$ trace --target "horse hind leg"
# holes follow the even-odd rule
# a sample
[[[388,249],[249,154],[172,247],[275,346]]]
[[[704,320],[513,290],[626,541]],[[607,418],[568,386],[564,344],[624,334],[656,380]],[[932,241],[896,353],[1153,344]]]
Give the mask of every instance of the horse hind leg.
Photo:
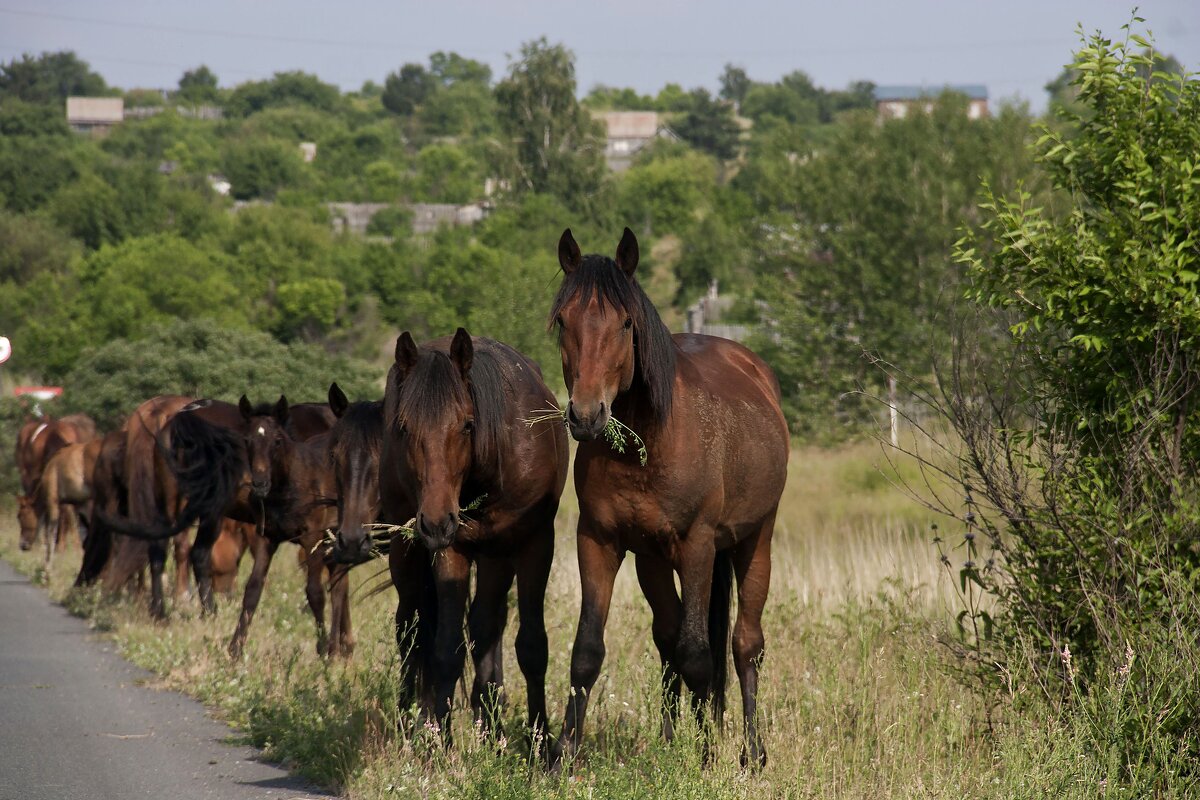
[[[767,760],[767,753],[758,729],[757,704],[759,669],[764,653],[765,647],[762,625],[762,614],[769,588],[771,568],[770,555],[774,518],[774,513],[757,533],[736,544],[733,555],[733,563],[737,584],[738,607],[732,642],[733,658],[742,696],[745,742],[741,757],[743,767],[763,768]]]
[[[652,614],[652,636],[662,662],[662,735],[667,742],[672,741],[679,712],[682,683],[682,678],[675,664],[675,645],[678,638],[682,609],[678,594],[675,589],[674,572],[669,562],[652,556],[639,555],[634,559],[640,587],[650,606]]]

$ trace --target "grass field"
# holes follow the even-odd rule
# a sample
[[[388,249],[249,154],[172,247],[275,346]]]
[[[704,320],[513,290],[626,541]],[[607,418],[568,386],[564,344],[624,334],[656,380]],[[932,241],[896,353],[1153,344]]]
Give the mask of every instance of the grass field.
[[[136,598],[110,599],[68,590],[79,554],[58,559],[50,576],[41,575],[37,555],[18,552],[11,513],[0,522],[0,555],[47,584],[49,592],[116,641],[127,658],[159,675],[158,685],[198,696],[270,756],[349,797],[816,798],[1105,796],[1103,776],[1074,744],[1068,724],[1032,715],[989,728],[984,702],[953,677],[951,658],[939,642],[952,625],[954,592],[930,542],[933,516],[897,491],[874,464],[884,461],[876,445],[860,444],[836,450],[796,449],[776,534],[773,586],[765,617],[767,647],[759,701],[770,764],[758,775],[737,769],[741,738],[736,682],[731,673],[731,708],[712,768],[701,770],[692,724],[669,747],[659,738],[658,660],[649,636],[649,615],[629,566],[621,571],[607,634],[608,654],[589,716],[584,758],[571,776],[551,777],[526,758],[527,744],[521,734],[525,691],[512,649],[515,621],[506,636],[507,737],[497,745],[478,736],[460,690],[455,717],[456,747],[445,752],[426,731],[410,739],[395,734],[396,654],[391,631],[392,592],[364,597],[378,569],[368,564],[354,573],[357,650],[349,664],[318,659],[300,572],[289,551],[281,551],[250,634],[245,661],[233,664],[224,653],[241,598],[223,600],[215,618],[202,618],[191,600],[173,607],[168,625],[154,624]],[[558,549],[546,605],[551,649],[548,690],[552,726],[560,726],[579,599],[573,540],[576,502],[568,495],[560,512]],[[900,473],[912,480],[915,468],[901,464]]]

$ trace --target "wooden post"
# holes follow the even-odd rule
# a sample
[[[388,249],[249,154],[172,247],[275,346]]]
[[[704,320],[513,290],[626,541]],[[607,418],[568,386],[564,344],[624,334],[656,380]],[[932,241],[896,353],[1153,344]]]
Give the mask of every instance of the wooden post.
[[[890,438],[893,448],[898,448],[899,443],[898,436],[898,419],[897,396],[897,381],[894,375],[888,375],[888,399],[890,426]]]

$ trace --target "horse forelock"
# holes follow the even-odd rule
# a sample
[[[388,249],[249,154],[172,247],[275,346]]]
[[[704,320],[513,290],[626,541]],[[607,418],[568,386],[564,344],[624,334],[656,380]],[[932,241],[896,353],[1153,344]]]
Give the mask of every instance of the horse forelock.
[[[350,405],[336,423],[331,431],[332,439],[330,454],[333,461],[351,463],[354,455],[371,460],[377,461],[381,449],[384,425],[383,420],[382,403],[378,401],[360,401]]]
[[[635,365],[635,381],[643,387],[655,419],[664,423],[670,413],[673,402],[676,350],[670,333],[653,304],[636,279],[623,273],[613,259],[606,256],[592,254],[584,257],[579,266],[565,275],[549,314],[549,324],[553,325],[564,308],[575,299],[585,308],[595,296],[601,315],[610,307],[615,311],[628,313],[633,322]]]
[[[472,454],[476,471],[496,478],[500,476],[503,453],[502,436],[512,393],[506,385],[503,369],[498,360],[489,350],[476,346],[467,382],[463,380],[458,367],[447,354],[438,350],[422,348],[416,363],[401,380],[394,369],[389,375],[386,425],[393,436],[403,428],[422,430],[442,425],[450,411],[457,405],[464,404],[473,407],[474,425]]]

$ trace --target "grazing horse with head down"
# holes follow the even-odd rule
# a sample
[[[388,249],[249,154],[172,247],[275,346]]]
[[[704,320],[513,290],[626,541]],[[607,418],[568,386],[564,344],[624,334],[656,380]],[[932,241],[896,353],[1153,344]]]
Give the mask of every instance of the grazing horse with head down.
[[[571,690],[557,756],[571,758],[580,745],[589,698],[605,655],[604,634],[616,574],[626,551],[635,553],[638,580],[653,612],[653,637],[664,667],[664,735],[672,736],[681,680],[687,684],[699,719],[711,700],[719,721],[724,697],[732,575],[737,577],[737,616],[732,639],[735,668],[741,685],[746,742],[742,763],[764,764],[766,756],[756,721],[758,666],[764,650],[761,617],[770,578],[770,546],[776,513],[786,475],[790,439],[780,403],[780,388],[770,368],[750,350],[731,340],[695,334],[670,334],[634,276],[639,258],[637,240],[627,227],[614,258],[582,254],[568,229],[559,240],[559,261],[565,275],[549,316],[557,331],[565,383],[570,395],[567,411],[568,428],[578,444],[574,474],[580,507],[577,541],[583,603],[571,660]],[[615,417],[644,440],[646,464],[634,452],[618,453],[604,439],[604,430]]]
[[[522,421],[557,403],[534,363],[507,345],[484,338],[473,338],[461,327],[456,334],[418,346],[407,331],[399,337],[386,389],[384,416],[385,429],[379,471],[383,518],[394,523],[414,519],[414,538],[393,537],[389,551],[391,575],[399,600],[396,614],[397,638],[404,655],[401,708],[420,698],[424,714],[431,712],[449,742],[449,717],[455,686],[463,672],[466,653],[462,623],[466,614],[476,673],[471,699],[477,718],[490,727],[492,706],[502,683],[501,640],[507,620],[507,596],[515,576],[520,627],[516,639],[516,655],[527,685],[529,724],[536,742],[541,739],[546,719],[544,678],[549,654],[542,607],[553,555],[555,517],[567,470],[567,444],[564,430],[530,430]],[[336,550],[353,554],[365,548],[363,528],[342,526]],[[471,564],[476,564],[476,595],[467,614]]]

